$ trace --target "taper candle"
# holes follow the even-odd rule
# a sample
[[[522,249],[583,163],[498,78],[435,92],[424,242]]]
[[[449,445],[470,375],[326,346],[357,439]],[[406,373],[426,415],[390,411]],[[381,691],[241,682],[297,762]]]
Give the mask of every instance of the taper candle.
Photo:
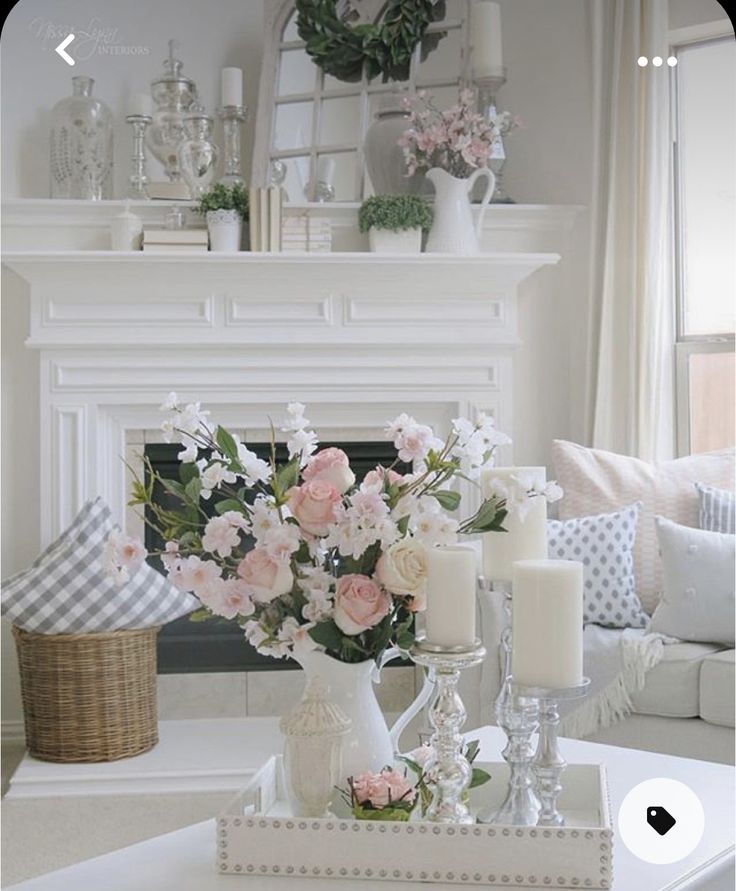
[[[427,603],[425,615],[427,643],[441,647],[472,646],[476,639],[476,554],[473,548],[459,545],[433,548],[428,552],[427,585]]]
[[[501,31],[501,13],[499,3],[488,0],[474,0],[471,13],[472,73],[474,78],[501,75],[503,68],[502,40]]]
[[[151,116],[153,111],[153,101],[150,93],[142,92],[136,92],[131,95],[128,104],[127,116]]]
[[[243,74],[242,69],[235,67],[227,67],[222,69],[221,74],[221,102],[222,106],[242,106],[243,100]]]
[[[580,685],[583,677],[583,566],[580,562],[560,560],[527,560],[514,563],[513,572],[512,621],[512,662],[511,671],[514,683],[531,687],[564,688]]]
[[[511,582],[514,563],[519,560],[547,559],[547,501],[543,494],[531,498],[522,516],[513,511],[508,514],[503,524],[506,532],[485,533],[483,537],[483,575],[489,581]],[[496,481],[503,487],[516,486],[516,478],[529,478],[535,486],[543,491],[546,480],[546,469],[542,467],[506,467],[485,469],[482,473],[481,486],[484,499],[488,499],[493,493],[493,485]]]

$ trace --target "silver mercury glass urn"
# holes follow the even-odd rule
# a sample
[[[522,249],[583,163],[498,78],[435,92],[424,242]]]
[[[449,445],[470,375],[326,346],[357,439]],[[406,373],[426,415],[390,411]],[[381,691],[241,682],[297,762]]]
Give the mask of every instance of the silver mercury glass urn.
[[[186,138],[185,119],[193,110],[197,102],[197,90],[195,82],[182,74],[182,62],[175,57],[179,47],[177,41],[169,40],[169,57],[163,62],[165,74],[151,83],[151,93],[155,106],[152,122],[146,133],[146,143],[150,151],[162,164],[170,182],[179,182],[181,178],[179,155],[179,148]]]
[[[199,106],[196,110],[186,116],[184,121],[185,137],[178,151],[180,169],[183,177],[189,188],[192,199],[199,199],[207,191],[214,180],[218,151],[212,140],[213,120]]]

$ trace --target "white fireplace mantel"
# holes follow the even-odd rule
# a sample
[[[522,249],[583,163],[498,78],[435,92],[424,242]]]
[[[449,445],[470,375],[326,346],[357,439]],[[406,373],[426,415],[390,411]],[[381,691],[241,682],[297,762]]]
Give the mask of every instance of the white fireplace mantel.
[[[27,290],[32,308],[28,346],[40,351],[42,539],[46,544],[68,524],[85,499],[102,494],[123,523],[127,488],[122,458],[132,431],[154,430],[160,426],[158,407],[168,390],[205,403],[216,420],[240,430],[263,430],[270,415],[278,424],[285,402],[296,400],[309,404],[308,415],[323,437],[377,438],[387,418],[405,410],[442,429],[456,416],[491,412],[504,430],[513,429],[513,354],[518,344],[517,299],[520,286],[533,274],[560,261],[575,208],[492,207],[484,232],[485,253],[474,257],[373,255],[356,251],[355,208],[314,212],[334,214],[333,225],[342,228],[342,250],[327,255],[237,254],[146,255],[99,250],[118,202],[96,207],[50,202],[16,202],[4,208],[4,264]],[[149,218],[163,210],[146,207]]]

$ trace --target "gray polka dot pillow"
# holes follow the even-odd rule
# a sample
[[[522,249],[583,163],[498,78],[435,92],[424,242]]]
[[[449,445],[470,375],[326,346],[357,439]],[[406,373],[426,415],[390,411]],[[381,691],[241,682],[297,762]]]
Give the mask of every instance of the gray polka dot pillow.
[[[640,502],[611,513],[564,520],[548,520],[548,549],[550,558],[582,561],[584,569],[584,623],[616,628],[644,628],[649,620],[636,593],[633,553]]]

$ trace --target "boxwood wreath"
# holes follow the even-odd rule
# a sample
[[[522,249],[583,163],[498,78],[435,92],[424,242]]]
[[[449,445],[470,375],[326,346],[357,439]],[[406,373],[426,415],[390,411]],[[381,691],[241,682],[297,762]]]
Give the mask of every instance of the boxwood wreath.
[[[396,232],[418,228],[430,230],[433,220],[433,211],[426,201],[417,196],[404,195],[404,196],[381,195],[370,197],[363,202],[359,211],[359,227],[361,232],[365,233],[372,227]]]
[[[445,17],[445,0],[389,0],[378,20],[372,24],[350,25],[351,12],[341,17],[337,11],[338,0],[296,0],[298,35],[305,41],[307,54],[325,73],[345,82],[357,82],[361,80],[364,69],[369,80],[381,75],[383,81],[405,81],[409,77],[412,54],[418,44],[422,44],[422,59],[426,57],[438,44],[446,32],[426,34],[427,26]]]

